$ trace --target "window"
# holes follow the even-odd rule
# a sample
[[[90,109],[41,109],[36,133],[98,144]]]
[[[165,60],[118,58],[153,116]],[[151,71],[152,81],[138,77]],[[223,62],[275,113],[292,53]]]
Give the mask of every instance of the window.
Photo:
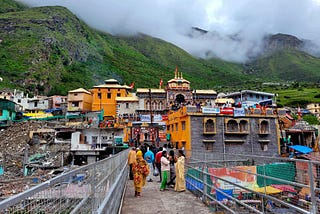
[[[268,151],[268,142],[260,142],[261,150],[264,151]]]
[[[97,144],[97,142],[98,136],[92,136],[92,144]]]
[[[101,99],[101,93],[98,93],[98,98]]]
[[[175,124],[176,131],[178,131],[178,123]]]
[[[111,99],[111,93],[107,93],[107,99]]]
[[[119,93],[117,93],[117,97],[120,97],[122,95]]]
[[[233,120],[229,120],[227,123],[227,131],[230,132],[238,132],[238,125],[237,121]]]
[[[72,107],[79,107],[79,102],[72,102]]]
[[[211,118],[209,119],[205,118],[204,121],[204,133],[215,133],[215,119]]]
[[[269,122],[267,120],[263,120],[259,122],[260,130],[259,129],[260,133],[261,134],[269,134]]]
[[[21,99],[17,99],[19,100],[16,102],[21,103]]]
[[[240,131],[241,132],[248,132],[248,121],[244,120],[241,120],[239,125]]]
[[[34,107],[37,107],[38,106],[38,102],[34,102]]]
[[[126,107],[128,110],[129,106],[129,103],[126,103]]]
[[[182,130],[185,130],[186,128],[186,123],[187,122],[183,121],[182,120],[181,125]]]
[[[169,125],[166,127],[167,131],[170,131],[170,125]]]
[[[203,144],[205,145],[205,150],[209,151],[213,151],[213,143],[207,143]]]
[[[75,92],[74,96],[78,96],[77,92],[76,94]]]
[[[156,108],[157,104],[154,100],[152,104],[152,109],[154,110],[158,109]]]

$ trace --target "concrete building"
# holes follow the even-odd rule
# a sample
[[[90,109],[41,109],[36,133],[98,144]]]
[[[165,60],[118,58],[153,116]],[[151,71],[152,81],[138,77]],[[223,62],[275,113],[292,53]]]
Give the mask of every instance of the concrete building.
[[[263,105],[267,105],[271,106],[275,104],[276,102],[276,98],[275,94],[271,93],[257,91],[249,90],[242,90],[242,91],[230,93],[223,96],[225,98],[230,98],[234,99],[235,103],[235,105],[240,105],[249,107],[258,104]]]
[[[70,112],[74,112],[85,111],[83,112],[91,111],[92,109],[92,93],[82,88],[79,88],[68,92],[68,98],[67,96],[68,102],[68,111]]]
[[[311,103],[307,105],[306,109],[308,110],[314,115],[319,118],[320,118],[320,103]]]
[[[113,120],[116,119],[117,111],[116,113],[117,108],[117,104],[116,99],[119,97],[127,97],[132,89],[132,88],[126,85],[120,85],[118,81],[114,79],[107,79],[109,80],[105,80],[105,83],[97,86],[95,86],[89,91],[91,91],[93,96],[92,107],[92,111],[99,111],[103,109],[104,111],[104,115],[105,119],[109,120]]]

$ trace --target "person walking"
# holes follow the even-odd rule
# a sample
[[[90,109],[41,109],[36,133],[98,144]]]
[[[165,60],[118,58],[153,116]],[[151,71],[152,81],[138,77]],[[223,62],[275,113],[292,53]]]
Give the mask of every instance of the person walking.
[[[160,181],[159,182],[163,181],[162,180],[161,165],[161,159],[162,155],[163,147],[160,147],[158,152],[156,153],[155,160],[155,164],[159,172]]]
[[[169,165],[170,163],[167,157],[167,151],[162,151],[161,164],[162,181],[161,183],[160,190],[160,191],[164,191],[166,189],[168,177],[169,177],[170,169],[170,165]]]
[[[169,152],[170,172],[170,178],[168,183],[169,187],[174,188],[176,175],[175,170],[175,163],[177,162],[177,158],[175,154],[174,150],[170,150]]]
[[[154,157],[154,153],[148,148],[150,147],[147,147],[147,151],[144,155],[144,159],[145,159],[149,167],[150,171],[151,172],[153,169]],[[148,176],[147,175],[147,180],[148,182],[152,182],[153,181],[151,177],[152,172],[151,174],[150,172]]]
[[[142,187],[145,186],[146,178],[150,172],[150,171],[149,167],[147,163],[143,158],[142,152],[140,151],[138,151],[136,155],[136,161],[133,165],[132,169],[133,171],[135,195],[135,197],[141,197]]]
[[[129,176],[130,180],[133,180],[133,176],[132,167],[134,162],[136,162],[136,149],[135,147],[131,147],[133,148],[129,151],[128,158],[128,164],[130,168]]]
[[[185,173],[184,167],[185,161],[185,154],[184,156],[183,150],[179,150],[178,153],[178,157],[177,162],[175,166],[176,172],[176,180],[174,190],[179,192],[184,191],[186,190]]]

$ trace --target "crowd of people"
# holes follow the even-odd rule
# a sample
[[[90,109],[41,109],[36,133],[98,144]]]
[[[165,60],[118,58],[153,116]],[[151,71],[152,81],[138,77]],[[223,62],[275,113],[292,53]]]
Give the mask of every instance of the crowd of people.
[[[170,188],[174,188],[174,192],[175,191],[181,192],[186,190],[186,185],[184,173],[185,156],[183,150],[178,150],[177,153],[175,149],[169,148],[166,143],[163,147],[156,148],[155,146],[149,146],[145,144],[138,148],[132,147],[128,155],[128,163],[130,168],[129,179],[133,180],[135,192],[135,197],[140,197],[143,186],[145,186],[146,182],[153,182],[152,176],[159,177],[160,191],[168,190]]]

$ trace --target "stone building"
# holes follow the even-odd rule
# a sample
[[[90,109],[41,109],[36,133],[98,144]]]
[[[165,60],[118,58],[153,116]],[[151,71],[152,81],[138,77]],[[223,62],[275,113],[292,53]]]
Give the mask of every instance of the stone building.
[[[262,155],[270,155],[279,154],[279,132],[277,116],[272,109],[267,109],[265,113],[257,109],[252,113],[242,108],[230,108],[226,109],[220,108],[212,108],[212,111],[204,110],[200,112],[195,107],[185,106],[177,111],[173,111],[168,115],[167,132],[171,134],[172,143],[178,148],[184,148],[185,150],[202,151],[211,151],[225,153],[240,153]]]

